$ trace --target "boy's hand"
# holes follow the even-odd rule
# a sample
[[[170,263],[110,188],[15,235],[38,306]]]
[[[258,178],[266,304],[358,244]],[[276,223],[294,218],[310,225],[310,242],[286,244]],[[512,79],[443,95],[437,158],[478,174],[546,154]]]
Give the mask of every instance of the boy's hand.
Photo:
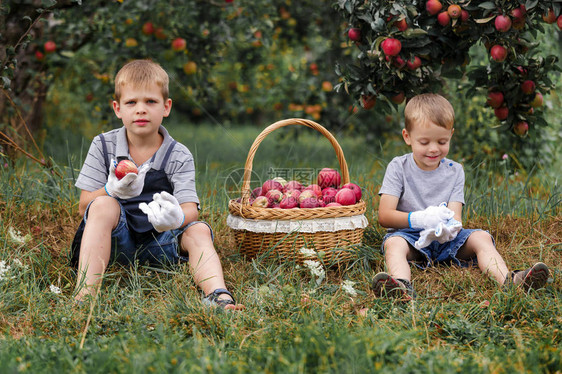
[[[420,232],[420,238],[416,241],[414,246],[418,249],[426,248],[431,242],[436,241],[442,244],[451,241],[456,238],[456,237],[462,228],[462,223],[458,221],[452,218],[445,224],[440,222],[437,227],[433,229],[425,229]]]
[[[106,193],[110,196],[122,199],[129,199],[140,195],[144,186],[144,181],[146,174],[151,167],[148,165],[144,165],[138,170],[138,174],[132,173],[126,174],[120,181],[115,174],[115,169],[117,164],[117,160],[111,160],[110,166],[108,180],[105,186]]]
[[[419,229],[435,229],[441,223],[445,224],[449,219],[453,218],[454,214],[452,210],[448,209],[444,203],[443,203],[438,206],[431,206],[422,211],[410,212],[408,218],[410,228]]]
[[[139,207],[148,217],[149,221],[158,232],[162,232],[176,229],[182,226],[185,220],[185,216],[181,207],[176,198],[167,192],[163,191],[162,193],[157,193],[153,195],[153,201],[147,204],[145,203],[140,203]]]

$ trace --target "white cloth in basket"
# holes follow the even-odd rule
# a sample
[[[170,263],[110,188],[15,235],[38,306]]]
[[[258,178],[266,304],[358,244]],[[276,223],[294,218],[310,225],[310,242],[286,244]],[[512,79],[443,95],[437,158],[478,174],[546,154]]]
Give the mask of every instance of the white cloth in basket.
[[[287,233],[296,231],[309,233],[320,232],[334,232],[342,230],[354,230],[360,228],[364,228],[368,225],[368,221],[364,214],[354,216],[304,220],[265,220],[247,219],[229,214],[227,218],[227,225],[234,230],[244,230],[257,233],[277,233],[275,232]]]

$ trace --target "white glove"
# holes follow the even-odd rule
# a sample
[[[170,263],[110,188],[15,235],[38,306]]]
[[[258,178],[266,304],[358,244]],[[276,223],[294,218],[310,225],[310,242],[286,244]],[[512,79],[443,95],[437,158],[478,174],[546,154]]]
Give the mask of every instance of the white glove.
[[[106,193],[110,196],[122,199],[129,199],[140,195],[143,189],[146,174],[151,167],[148,165],[144,165],[138,170],[138,174],[132,173],[127,173],[120,181],[115,175],[115,169],[117,165],[117,161],[112,159],[110,166],[108,180],[105,186]]]
[[[158,232],[162,232],[172,230],[181,227],[185,220],[185,216],[181,207],[176,198],[167,192],[163,191],[163,192],[153,194],[153,201],[147,204],[145,203],[140,203],[139,207],[148,217],[149,221]]]
[[[415,248],[420,249],[427,247],[430,243],[436,240],[442,244],[451,241],[456,238],[456,237],[462,228],[462,223],[458,221],[452,218],[445,223],[439,223],[436,228],[432,229],[425,229],[420,232],[420,237],[415,243]]]
[[[454,216],[454,212],[446,207],[446,203],[442,203],[438,206],[431,206],[422,211],[410,212],[408,218],[410,228],[419,229],[435,229],[439,223],[445,223]]]

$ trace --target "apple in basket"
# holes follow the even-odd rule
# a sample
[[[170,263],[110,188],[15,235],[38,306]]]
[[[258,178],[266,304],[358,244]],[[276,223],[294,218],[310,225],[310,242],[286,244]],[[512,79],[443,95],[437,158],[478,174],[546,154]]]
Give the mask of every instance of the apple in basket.
[[[283,188],[279,189],[282,190],[283,190],[284,187],[288,182],[283,178],[281,177],[276,177],[272,179],[274,180],[273,181],[279,182],[282,186]]]
[[[333,202],[335,202],[335,197],[338,191],[336,188],[331,187],[327,187],[322,190],[322,197],[323,201],[327,204]]]
[[[356,195],[354,191],[348,188],[341,188],[336,195],[336,202],[342,205],[352,205],[356,203]]]
[[[303,199],[300,203],[300,208],[315,208],[319,207],[319,200],[315,197],[310,197]]]
[[[282,191],[283,189],[283,185],[278,181],[272,179],[268,179],[270,180],[267,180],[263,183],[262,188],[261,195],[265,195],[270,190],[276,189]]]
[[[303,190],[311,190],[315,193],[316,197],[321,197],[322,195],[322,188],[317,184],[312,184],[308,186]]]
[[[331,187],[338,188],[341,182],[341,175],[337,170],[329,168],[323,168],[318,174],[317,179],[317,183],[323,190],[327,187]]]
[[[347,183],[342,186],[342,188],[348,188],[354,191],[356,196],[356,202],[358,202],[361,200],[362,194],[362,190],[360,186],[356,184],[352,183]]]
[[[280,203],[281,200],[283,196],[283,194],[280,190],[274,189],[268,191],[265,196],[268,199],[269,203],[269,207],[271,207],[276,204]]]
[[[295,180],[292,180],[288,182],[287,183],[284,187],[284,190],[285,192],[291,190],[299,190],[299,191],[303,189],[303,185],[299,182]]]
[[[252,202],[251,206],[256,207],[261,207],[265,208],[268,207],[269,203],[269,201],[267,197],[263,196],[259,196]]]
[[[306,190],[301,191],[299,197],[298,195],[298,199],[299,203],[303,201],[305,199],[315,197],[313,198],[318,198],[318,197],[315,193],[315,192],[309,189],[304,189]]]
[[[255,198],[262,195],[262,187],[257,187],[252,190],[251,195],[252,198]]]
[[[332,202],[327,204],[326,203],[325,207],[338,207],[343,205],[341,204],[336,202]]]
[[[297,208],[299,204],[298,197],[298,195],[292,196],[294,195],[286,195],[286,193],[279,204],[279,207],[283,209],[288,209]]]

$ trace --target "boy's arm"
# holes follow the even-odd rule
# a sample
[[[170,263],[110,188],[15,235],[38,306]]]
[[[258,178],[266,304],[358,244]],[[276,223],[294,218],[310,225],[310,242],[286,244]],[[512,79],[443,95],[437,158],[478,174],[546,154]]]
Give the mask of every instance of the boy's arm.
[[[448,208],[454,212],[454,219],[460,222],[462,222],[462,210],[463,204],[460,202],[449,202],[447,205]]]
[[[182,227],[198,219],[198,213],[197,204],[193,202],[187,202],[180,204],[180,205],[185,217],[184,223]]]
[[[80,198],[79,203],[79,213],[81,217],[83,217],[85,213],[87,207],[89,203],[97,197],[100,196],[107,196],[107,194],[104,187],[101,188],[97,190],[93,191],[91,191],[81,190]]]
[[[395,196],[386,194],[382,194],[379,202],[378,217],[378,221],[380,225],[386,228],[393,228],[397,229],[409,227],[408,216],[408,212],[404,212],[396,210],[399,200],[399,198]]]

